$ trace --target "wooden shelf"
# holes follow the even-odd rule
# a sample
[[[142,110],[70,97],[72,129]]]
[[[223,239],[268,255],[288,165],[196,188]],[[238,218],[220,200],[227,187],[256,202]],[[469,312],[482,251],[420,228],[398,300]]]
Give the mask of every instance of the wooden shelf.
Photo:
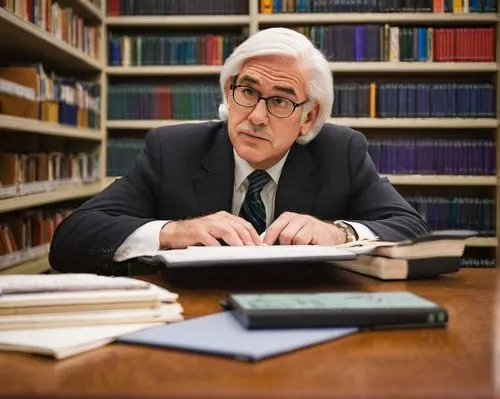
[[[103,141],[103,135],[100,130],[92,129],[85,129],[64,125],[27,118],[23,118],[0,114],[0,130],[6,130],[20,132],[29,132],[38,134],[59,136],[98,141]]]
[[[0,275],[19,274],[38,274],[43,273],[51,269],[48,259],[48,254],[41,257],[27,262],[16,265],[10,267],[2,270],[0,270]]]
[[[492,119],[485,118],[481,119],[465,118],[463,119],[455,118],[371,118],[331,118],[329,122],[340,125],[356,128],[403,128],[407,129],[412,128],[445,128],[443,129],[488,128],[495,129],[498,125],[498,120],[491,118]]]
[[[0,200],[0,213],[35,207],[51,203],[93,196],[101,191],[103,187],[101,183],[92,183],[70,188],[30,195],[19,196]]]
[[[471,238],[466,240],[466,245],[472,247],[496,247],[497,245],[497,241],[496,237],[478,237],[476,238]]]
[[[328,23],[332,24],[355,23],[424,23],[422,24],[433,23],[453,24],[455,23],[480,24],[491,23],[496,24],[498,19],[498,15],[494,13],[394,13],[293,13],[287,14],[257,14],[257,20],[259,24],[309,24]]]
[[[492,62],[459,62],[380,62],[334,62],[329,64],[333,72],[344,73],[362,73],[366,72],[381,73],[465,73],[488,72],[495,72],[498,68],[496,63]]]
[[[445,175],[441,176],[437,175],[381,175],[386,177],[395,185],[411,185],[434,186],[497,186],[497,180],[496,176],[463,176]]]
[[[106,69],[107,74],[111,76],[121,76],[134,75],[138,76],[147,75],[153,76],[158,75],[166,76],[164,75],[216,75],[221,72],[222,66],[216,65],[188,65],[184,66],[177,65],[173,66],[131,66],[127,67],[113,66],[108,66]]]
[[[445,128],[449,129],[480,128],[495,128],[499,125],[496,119],[455,119],[449,118],[445,119],[435,118],[406,118],[384,119],[362,118],[333,118],[328,121],[339,125],[348,126],[354,128]],[[160,126],[175,125],[183,123],[193,123],[206,122],[202,120],[109,120],[105,123],[108,129],[124,129],[131,130],[155,128]]]
[[[72,0],[68,5],[74,10],[75,10],[78,15],[85,18],[101,22],[103,18],[103,16],[100,10],[88,0]]]
[[[497,71],[497,63],[476,63],[468,62],[460,63],[442,62],[444,63],[432,62],[340,62],[329,64],[334,73],[363,73],[367,72],[382,73],[451,73],[464,73],[493,72]],[[222,66],[216,65],[175,65],[173,66],[108,66],[106,69],[107,74],[111,76],[156,76],[179,75],[216,75],[221,72]]]
[[[154,26],[159,26],[164,27],[169,26],[222,26],[220,25],[229,26],[249,25],[250,21],[250,15],[176,15],[172,16],[127,16],[107,17],[104,22],[109,26],[145,26],[149,27]]]
[[[208,121],[206,120],[111,120],[107,121],[106,125],[108,129],[117,129],[138,130],[156,128],[156,127],[174,125],[185,123],[200,123]]]
[[[63,71],[81,71],[79,72],[100,71],[102,68],[101,62],[89,56],[67,43],[56,38],[48,32],[44,31],[33,24],[22,19],[16,15],[0,7],[0,51],[2,54],[2,58],[13,54],[22,57],[29,54],[30,59],[36,58],[38,62],[42,62],[45,67],[53,68]],[[101,38],[101,40],[106,40],[106,38]]]

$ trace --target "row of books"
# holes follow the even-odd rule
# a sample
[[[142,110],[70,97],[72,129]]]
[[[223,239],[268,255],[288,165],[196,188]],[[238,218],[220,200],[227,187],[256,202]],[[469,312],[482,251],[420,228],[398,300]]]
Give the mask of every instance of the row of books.
[[[364,25],[313,25],[299,26],[294,29],[310,38],[328,57],[332,61],[398,61],[423,62],[427,61],[442,62],[491,62],[495,60],[495,28],[466,28],[462,27],[444,28],[412,27],[404,27],[376,24]]]
[[[98,27],[90,26],[86,24],[84,19],[77,15],[73,9],[69,7],[64,7],[54,0],[0,0],[0,6],[10,11],[25,20],[52,34],[56,38],[64,41],[86,54],[94,58],[99,58],[99,48],[100,36]]]
[[[49,153],[41,152],[36,152],[32,153],[0,153],[0,187],[3,188],[16,185],[39,182],[50,182],[64,180],[71,180],[88,182],[97,180],[99,177],[99,155],[95,153],[69,153],[53,152]]]
[[[141,35],[135,36],[121,35],[123,36],[110,35],[108,61],[109,65],[133,66],[148,65],[222,65],[225,60],[232,52],[246,37],[239,34],[227,34],[221,35],[208,34],[192,36],[147,36]]]
[[[342,13],[357,12],[361,13],[376,12],[449,12],[457,13],[480,12],[495,12],[495,0],[352,0],[260,0],[260,12],[266,14],[278,13],[311,12],[331,13],[332,12]]]
[[[59,76],[52,72],[47,73],[41,63],[0,67],[0,113],[16,116],[69,125],[84,128],[100,128],[100,85],[94,82]]]
[[[162,84],[111,84],[108,89],[108,119],[129,119],[133,120],[142,119],[210,119],[217,117],[217,111],[221,98],[220,88],[217,84],[201,83],[175,84],[170,85]]]
[[[495,118],[495,87],[490,83],[373,83],[339,83],[334,86],[334,103],[332,109],[332,116],[349,117],[410,118],[418,117],[423,118]],[[219,85],[208,83],[193,83],[191,84],[113,84],[109,85],[108,104],[108,120],[122,119],[211,119],[217,117],[217,107],[221,100]]]
[[[107,166],[106,170],[108,176],[123,176],[128,170],[131,167],[137,156],[144,147],[144,138],[109,138],[107,142]]]
[[[462,175],[496,175],[496,155],[495,144],[493,140],[479,139],[464,140],[460,139],[396,139],[384,140],[370,139],[369,144],[369,152],[372,159],[380,173],[387,174]],[[127,171],[144,145],[144,139],[126,138],[109,138],[107,148],[107,171],[109,176],[121,176]]]
[[[496,268],[496,260],[492,258],[460,258],[460,267],[465,268]]]
[[[92,110],[96,112],[100,111],[100,94],[101,88],[99,84],[94,82],[78,79],[71,77],[64,77],[56,75],[53,71],[46,73],[42,64],[37,64],[38,73],[40,84],[39,101],[52,101],[64,103],[70,105],[75,105],[79,108]]]
[[[465,197],[435,197],[413,196],[405,198],[422,216],[427,222],[433,230],[474,230],[485,236],[494,236],[496,231],[495,224],[495,200],[491,198]]]
[[[435,175],[496,175],[496,149],[494,140],[476,139],[420,139],[387,139],[383,140],[373,139],[369,140],[369,153],[379,172],[386,174],[412,174]]]
[[[71,209],[62,209],[50,211],[46,211],[41,209],[34,209],[30,210],[9,214],[4,214],[0,216],[0,270],[7,265],[7,257],[3,258],[4,263],[2,263],[1,256],[11,254],[50,243],[57,226],[65,217],[71,213]]]
[[[109,16],[132,15],[229,15],[243,15],[249,13],[248,0],[191,0],[187,1],[171,0],[108,0],[107,5],[107,12]]]
[[[381,83],[377,82],[365,83],[337,83],[334,87],[334,102],[331,115],[342,117],[417,118],[494,118],[496,100],[494,84],[488,83]]]

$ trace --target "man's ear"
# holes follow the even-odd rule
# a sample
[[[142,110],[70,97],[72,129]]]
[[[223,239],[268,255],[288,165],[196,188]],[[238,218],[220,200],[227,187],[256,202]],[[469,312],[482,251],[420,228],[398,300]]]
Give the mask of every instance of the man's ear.
[[[231,98],[231,93],[230,86],[235,80],[236,76],[231,76],[226,80],[224,88],[224,92],[226,96],[227,103],[229,104],[229,98]]]
[[[310,102],[304,105],[305,108],[302,114],[300,130],[299,137],[307,134],[310,132],[311,128],[315,121],[319,112],[319,103],[314,103],[311,108]]]

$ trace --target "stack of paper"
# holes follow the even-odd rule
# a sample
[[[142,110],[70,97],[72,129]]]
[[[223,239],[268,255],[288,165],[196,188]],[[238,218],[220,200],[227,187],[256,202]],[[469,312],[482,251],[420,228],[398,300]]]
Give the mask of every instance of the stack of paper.
[[[49,355],[59,358],[65,357],[107,344],[122,335],[167,322],[183,321],[181,305],[176,302],[178,295],[167,290],[146,282],[124,277],[110,277],[91,274],[63,274],[61,275],[20,275],[0,276],[0,349],[25,351]]]

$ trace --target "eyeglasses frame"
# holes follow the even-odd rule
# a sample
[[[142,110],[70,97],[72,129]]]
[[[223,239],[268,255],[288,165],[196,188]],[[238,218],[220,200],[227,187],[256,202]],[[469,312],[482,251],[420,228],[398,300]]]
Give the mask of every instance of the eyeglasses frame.
[[[275,95],[266,97],[262,96],[259,92],[250,86],[244,85],[238,85],[234,83],[230,83],[230,89],[232,92],[233,100],[239,105],[243,107],[248,108],[255,107],[261,100],[265,100],[266,108],[269,113],[274,116],[278,118],[282,118],[282,119],[290,117],[294,113],[295,109],[305,104],[311,100],[307,99],[302,102],[297,103],[290,99],[285,97]],[[272,98],[276,98],[276,97],[284,99],[291,102],[294,106],[294,107],[290,114],[286,116],[278,116],[271,112],[268,105],[268,100]],[[234,93],[238,87],[245,87],[253,90],[257,93],[258,97],[257,102],[253,105],[243,105],[236,101]]]

